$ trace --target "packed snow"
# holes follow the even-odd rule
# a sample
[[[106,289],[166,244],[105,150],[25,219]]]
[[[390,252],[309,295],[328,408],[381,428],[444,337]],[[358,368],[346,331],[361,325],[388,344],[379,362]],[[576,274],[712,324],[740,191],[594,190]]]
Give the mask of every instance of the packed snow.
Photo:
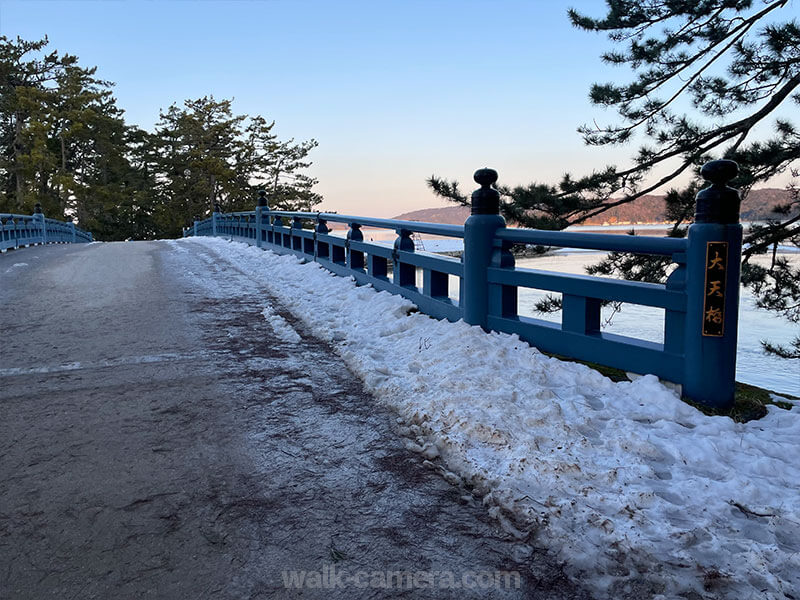
[[[188,238],[174,243],[188,274],[198,267],[189,249],[210,251],[231,265],[231,277],[251,277],[315,335],[331,343],[347,366],[362,378],[370,393],[397,410],[412,449],[441,469],[450,481],[473,488],[505,529],[528,544],[558,551],[570,574],[593,587],[598,597],[694,598],[800,598],[800,405],[793,401],[791,410],[770,406],[766,417],[740,425],[725,417],[708,417],[683,402],[652,375],[616,384],[590,368],[547,357],[512,335],[483,332],[480,328],[433,319],[415,311],[410,301],[331,274],[318,265],[217,238]],[[269,309],[264,314],[282,339],[290,325]]]
[[[263,309],[262,314],[278,338],[289,343],[297,343],[301,341],[300,337],[284,318],[276,314],[271,306],[267,306]]]

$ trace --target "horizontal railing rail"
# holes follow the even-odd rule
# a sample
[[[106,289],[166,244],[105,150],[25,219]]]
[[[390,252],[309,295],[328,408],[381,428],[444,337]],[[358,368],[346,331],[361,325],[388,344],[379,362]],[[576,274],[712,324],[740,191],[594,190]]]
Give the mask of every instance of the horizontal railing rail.
[[[507,228],[497,232],[497,238],[504,241],[520,244],[540,245],[554,247],[610,251],[631,252],[645,254],[671,256],[686,250],[686,240],[681,238],[657,237],[648,237],[614,234],[603,234]]]
[[[499,194],[493,187],[497,174],[489,169],[476,172],[476,180],[483,186],[472,195],[472,215],[463,226],[325,213],[268,210],[263,192],[256,210],[232,213],[215,212],[183,231],[185,236],[222,236],[319,263],[332,272],[408,298],[425,314],[454,321],[461,319],[488,329],[515,334],[544,351],[640,373],[650,373],[682,385],[686,396],[712,406],[727,406],[733,402],[741,232],[736,205],[736,220],[730,220],[731,208],[720,209],[721,202],[738,203],[738,192],[725,185],[732,178],[731,161],[716,161],[704,167],[703,173],[714,185],[698,193],[698,215],[686,238],[665,238],[508,228],[499,213]],[[669,257],[674,266],[665,284],[637,282],[516,267],[511,247],[515,244],[626,252]],[[601,308],[610,301],[653,307],[664,311],[663,343],[601,331]],[[561,319],[558,323],[519,314],[519,289],[561,293]],[[418,250],[412,237],[416,233],[465,240],[461,260]],[[362,227],[392,230],[397,234],[392,244],[364,240]],[[348,225],[346,236],[332,234],[327,225],[333,222]]]
[[[82,243],[94,241],[91,233],[78,228],[70,221],[64,222],[46,217],[42,214],[40,205],[37,204],[33,215],[24,215],[8,213],[0,213],[0,251],[4,251],[34,245],[60,243]]]

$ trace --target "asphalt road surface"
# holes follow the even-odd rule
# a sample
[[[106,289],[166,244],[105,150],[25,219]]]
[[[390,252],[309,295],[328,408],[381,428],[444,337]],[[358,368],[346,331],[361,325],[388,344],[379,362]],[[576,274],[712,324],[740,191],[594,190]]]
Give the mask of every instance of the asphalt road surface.
[[[506,535],[475,498],[448,483],[406,448],[396,432],[396,416],[377,405],[327,345],[316,339],[242,273],[235,273],[200,250],[188,257],[166,241],[35,247],[0,254],[0,599],[285,598],[586,598],[548,553]],[[299,333],[299,341],[279,340],[261,314],[268,304]],[[517,572],[521,580],[493,578],[488,573]]]

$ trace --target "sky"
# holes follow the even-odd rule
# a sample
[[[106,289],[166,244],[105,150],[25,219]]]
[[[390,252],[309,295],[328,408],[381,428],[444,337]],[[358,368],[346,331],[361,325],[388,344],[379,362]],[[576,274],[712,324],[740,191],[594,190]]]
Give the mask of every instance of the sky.
[[[592,82],[627,78],[625,70],[602,65],[599,55],[611,45],[604,36],[576,30],[565,15],[569,6],[596,17],[604,13],[602,0],[481,0],[380,0],[142,1],[0,0],[0,34],[32,40],[48,35],[50,49],[77,55],[82,66],[98,66],[97,77],[115,82],[114,93],[129,122],[151,130],[160,111],[175,103],[208,95],[232,99],[235,114],[261,115],[276,122],[275,130],[281,139],[318,140],[309,174],[319,179],[317,190],[325,199],[320,209],[387,218],[410,210],[447,205],[427,188],[425,181],[431,174],[458,180],[465,191],[478,187],[471,180],[474,170],[487,166],[497,169],[503,184],[556,183],[565,172],[582,175],[610,164],[626,164],[636,148],[587,148],[575,128],[587,122],[613,122],[614,114],[591,106],[587,95]]]

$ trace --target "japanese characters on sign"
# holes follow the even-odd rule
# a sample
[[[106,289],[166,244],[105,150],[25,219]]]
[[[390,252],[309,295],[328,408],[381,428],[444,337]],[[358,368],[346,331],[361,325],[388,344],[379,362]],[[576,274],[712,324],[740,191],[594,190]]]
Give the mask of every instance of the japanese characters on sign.
[[[702,332],[704,336],[711,336],[720,337],[724,334],[725,295],[728,255],[728,242],[708,242],[706,253],[703,322],[703,328]]]

